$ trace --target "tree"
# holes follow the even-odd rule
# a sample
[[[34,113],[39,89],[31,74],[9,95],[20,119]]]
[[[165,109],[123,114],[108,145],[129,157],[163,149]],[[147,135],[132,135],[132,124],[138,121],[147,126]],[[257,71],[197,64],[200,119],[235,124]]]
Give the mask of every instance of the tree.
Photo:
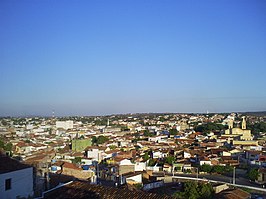
[[[253,181],[257,180],[259,174],[258,170],[259,169],[254,168],[250,169],[250,171],[248,173],[248,178]]]
[[[184,188],[183,192],[177,192],[173,195],[177,198],[184,199],[209,199],[213,198],[214,194],[213,188],[212,188],[211,184],[204,184],[206,183],[198,184],[197,182],[191,181],[189,181],[184,183]]]
[[[214,167],[213,165],[213,172],[215,173],[222,174],[224,171],[224,166],[219,165],[215,165]]]
[[[100,135],[97,139],[97,144],[102,144],[108,141],[109,139],[107,137]]]
[[[200,195],[201,197],[199,198],[206,199],[212,199],[214,195],[214,191],[211,185],[212,184],[207,183],[207,184],[204,183],[199,185],[201,186],[199,187],[200,191]]]
[[[185,183],[185,187],[184,191],[186,196],[186,198],[191,199],[195,199],[200,198],[200,196],[199,192],[197,188],[198,186],[196,182],[192,181],[189,181]]]
[[[165,162],[171,165],[172,165],[175,159],[175,157],[173,156],[168,156],[167,158],[166,156]]]
[[[109,148],[112,150],[116,149],[118,147],[114,145],[110,145]]]
[[[143,157],[144,161],[146,161],[150,158],[148,154],[148,152],[146,152]]]
[[[144,134],[143,135],[147,137],[151,137],[155,135],[154,134],[150,132],[150,131],[146,129],[145,131],[144,129]]]
[[[83,158],[80,157],[74,157],[76,158],[72,160],[72,163],[78,164],[76,163],[81,163],[81,159]]]
[[[97,144],[97,138],[98,137],[94,136],[92,138],[92,144]]]
[[[3,140],[0,140],[0,148],[4,148],[5,145]]]
[[[155,166],[156,162],[156,160],[154,159],[149,159],[148,166]]]
[[[196,126],[194,129],[195,131],[200,132],[204,132],[202,133],[206,134],[212,131],[219,131],[224,130],[228,127],[225,125],[214,123],[209,122],[209,123],[204,124]]]
[[[2,140],[0,140],[0,148],[4,149],[6,151],[12,151],[12,147],[13,147],[12,143],[8,143],[4,144],[6,143]]]
[[[92,144],[96,144],[97,145],[102,144],[108,141],[109,139],[106,137],[101,135],[97,137],[95,136],[92,137]]]
[[[177,135],[178,133],[177,129],[175,128],[173,128],[169,130],[170,135]]]
[[[212,169],[212,166],[208,164],[204,164],[200,166],[200,171],[204,172],[211,173]]]

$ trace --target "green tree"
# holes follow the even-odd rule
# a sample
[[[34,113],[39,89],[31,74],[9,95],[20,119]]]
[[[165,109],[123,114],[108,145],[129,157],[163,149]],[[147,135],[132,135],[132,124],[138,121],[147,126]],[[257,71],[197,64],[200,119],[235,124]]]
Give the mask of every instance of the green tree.
[[[147,161],[150,157],[148,153],[149,152],[146,152],[143,157],[144,161]]]
[[[249,170],[248,174],[248,178],[253,181],[257,180],[259,174],[258,169],[254,168],[253,168]]]
[[[76,163],[81,163],[81,159],[83,158],[80,157],[74,157],[76,158],[72,160],[72,163],[78,164]]]
[[[0,139],[0,148],[2,148],[3,149],[5,145],[3,140]]]
[[[156,160],[154,159],[149,159],[148,166],[155,166],[156,162]]]
[[[210,173],[212,172],[212,166],[207,164],[204,164],[200,166],[200,171]]]
[[[213,170],[211,170],[215,173],[221,174],[224,173],[224,166],[219,165],[215,165],[214,167],[213,165]]]
[[[4,150],[8,151],[12,151],[12,145],[13,147],[12,143],[8,143],[4,146]]]
[[[92,144],[96,145],[95,144],[97,145],[102,144],[108,141],[109,139],[106,137],[101,135],[97,137],[95,136],[92,137]]]
[[[109,148],[112,150],[116,149],[118,147],[114,145],[110,145]]]
[[[204,132],[202,133],[206,134],[212,131],[219,131],[227,129],[227,126],[225,125],[214,123],[210,122],[208,123],[196,126],[194,129],[195,131],[200,132]]]
[[[204,184],[206,183],[198,184],[197,182],[191,181],[189,181],[184,183],[184,188],[183,192],[175,192],[173,196],[180,199],[209,199],[213,198],[214,194],[213,188],[212,188],[211,184]]]
[[[153,137],[154,135],[154,134],[150,132],[150,131],[146,129],[145,131],[144,129],[143,135],[147,137]]]
[[[169,156],[165,158],[165,162],[171,165],[172,165],[175,159],[175,157],[173,156]]]
[[[102,144],[108,141],[109,139],[107,137],[100,135],[97,139],[97,144]]]
[[[200,198],[200,196],[199,192],[197,188],[198,186],[196,182],[192,181],[189,181],[185,183],[185,187],[184,191],[186,196],[186,198],[191,199],[196,199]]]
[[[199,187],[200,191],[200,198],[205,199],[212,199],[214,195],[214,191],[212,186],[210,185],[212,184],[206,183],[208,184],[204,183],[199,185],[201,186]]]
[[[177,135],[178,133],[177,129],[175,128],[173,128],[169,130],[170,135]]]

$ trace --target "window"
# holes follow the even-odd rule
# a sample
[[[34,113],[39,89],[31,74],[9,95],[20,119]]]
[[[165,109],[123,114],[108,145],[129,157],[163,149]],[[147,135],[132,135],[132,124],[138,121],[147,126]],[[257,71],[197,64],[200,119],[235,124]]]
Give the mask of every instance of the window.
[[[11,188],[11,177],[10,179],[6,179],[5,182],[5,190],[10,190]]]

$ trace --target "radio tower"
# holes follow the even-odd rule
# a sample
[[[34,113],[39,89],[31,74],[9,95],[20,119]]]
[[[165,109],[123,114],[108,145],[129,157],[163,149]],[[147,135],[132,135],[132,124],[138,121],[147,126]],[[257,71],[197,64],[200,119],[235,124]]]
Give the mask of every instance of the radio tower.
[[[56,111],[52,110],[52,117],[54,120],[55,116],[55,112]]]

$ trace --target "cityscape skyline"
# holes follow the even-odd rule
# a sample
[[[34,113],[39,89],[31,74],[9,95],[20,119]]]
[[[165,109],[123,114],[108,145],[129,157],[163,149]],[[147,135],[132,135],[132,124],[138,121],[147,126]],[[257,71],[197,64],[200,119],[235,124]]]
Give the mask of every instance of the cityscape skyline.
[[[0,1],[0,65],[1,69],[0,80],[0,116],[24,116],[29,115],[50,116],[55,109],[55,116],[82,115],[106,115],[124,113],[172,112],[177,113],[208,112],[233,112],[262,111],[266,110],[265,76],[266,72],[266,22],[266,1],[203,1],[199,2],[175,1],[114,1],[77,1]]]

